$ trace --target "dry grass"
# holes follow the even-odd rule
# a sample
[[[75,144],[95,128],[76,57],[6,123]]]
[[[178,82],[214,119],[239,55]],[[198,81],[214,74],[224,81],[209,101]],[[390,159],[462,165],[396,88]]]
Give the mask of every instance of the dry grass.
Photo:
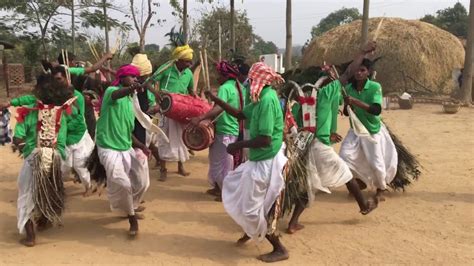
[[[464,59],[464,48],[457,37],[433,25],[416,20],[406,20],[398,18],[385,18],[377,39],[378,46],[376,56],[384,57],[376,63],[377,79],[383,86],[385,92],[403,91],[415,87],[415,83],[406,76],[412,77],[435,94],[447,94],[451,93],[455,85],[451,78],[453,69],[462,68]],[[319,38],[315,39],[306,49],[300,67],[305,68],[315,65],[320,65],[325,61],[331,64],[339,64],[351,60],[358,48],[360,37],[361,20],[340,26],[329,31]],[[381,18],[372,18],[369,22],[369,38],[371,38]]]

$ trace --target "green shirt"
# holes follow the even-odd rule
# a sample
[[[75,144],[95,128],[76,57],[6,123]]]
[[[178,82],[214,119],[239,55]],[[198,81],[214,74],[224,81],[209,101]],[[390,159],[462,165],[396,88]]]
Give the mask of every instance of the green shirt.
[[[160,83],[160,89],[167,92],[174,93],[185,94],[189,94],[189,89],[193,90],[193,74],[190,69],[187,68],[181,72],[177,68],[175,64],[158,75],[156,76],[152,75],[152,81]]]
[[[68,68],[70,74],[73,75],[80,76],[85,74],[85,68],[81,67],[72,67]]]
[[[28,157],[31,153],[37,146],[37,132],[38,114],[38,110],[31,110],[25,117],[23,122],[16,124],[15,128],[14,137],[25,140],[25,145],[22,151],[24,158]],[[60,128],[58,133],[56,147],[63,159],[65,159],[65,149],[67,133],[67,127],[66,118],[67,116],[63,114],[61,118]],[[36,103],[31,105],[27,105],[27,107],[36,107]]]
[[[348,95],[361,101],[369,105],[376,104],[382,105],[383,98],[382,93],[382,88],[380,84],[368,79],[363,89],[359,92],[349,84],[346,88]],[[361,122],[366,128],[370,134],[375,134],[379,132],[381,125],[381,119],[380,115],[373,115],[361,108],[354,106],[354,112]]]
[[[236,81],[231,79],[230,79],[225,82],[219,87],[217,97],[227,103],[234,108],[239,109],[240,107],[239,99],[239,95],[238,91],[236,87]],[[226,112],[223,112],[218,119],[216,123],[216,133],[222,135],[228,135],[239,136],[239,123],[237,119]]]
[[[83,95],[79,91],[75,90],[73,95],[77,97],[75,104],[74,103],[72,107],[72,111],[71,115],[66,116],[66,121],[68,125],[67,137],[66,144],[67,146],[71,145],[76,144],[81,140],[87,130],[87,126],[85,122],[84,114],[85,110],[85,103]],[[26,95],[16,98],[12,99],[11,102],[12,106],[32,105],[36,103],[37,99],[34,95]]]
[[[251,117],[250,130],[250,138],[253,139],[259,136],[267,136],[271,137],[271,143],[268,147],[262,148],[249,148],[249,161],[261,161],[271,159],[278,153],[282,145],[283,139],[283,129],[284,125],[282,112],[276,91],[270,86],[266,86],[261,92],[259,101],[246,106],[243,111],[246,117]]]
[[[79,143],[79,142],[87,131],[87,126],[85,122],[84,114],[85,110],[85,103],[84,96],[78,91],[74,89],[74,96],[77,97],[75,104],[73,106],[71,115],[67,116],[67,122],[68,126],[67,137],[66,145],[68,146]]]
[[[111,86],[106,89],[103,99],[101,109],[101,114],[97,122],[96,131],[96,142],[99,147],[119,151],[124,151],[129,150],[132,146],[132,133],[134,126],[135,117],[131,97],[128,96],[115,100],[111,98],[113,92],[122,88]]]
[[[341,89],[342,85],[339,80],[335,80],[325,86],[318,92],[316,112],[316,137],[323,143],[327,145],[331,145],[330,138],[331,133],[335,133],[337,130],[337,123],[338,109],[342,99]]]

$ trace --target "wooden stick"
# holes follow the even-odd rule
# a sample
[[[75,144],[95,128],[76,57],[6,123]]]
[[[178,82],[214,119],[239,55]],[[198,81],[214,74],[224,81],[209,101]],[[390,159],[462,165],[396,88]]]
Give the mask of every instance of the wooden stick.
[[[209,70],[207,54],[207,50],[205,47],[204,52],[204,56],[206,72],[207,89],[209,92],[210,90],[210,83]]]
[[[373,41],[376,41],[378,37],[383,21],[384,21],[384,17],[383,16],[381,20],[380,20],[378,25],[376,29],[374,34]]]
[[[199,53],[202,69],[201,71],[204,83],[204,87],[207,88],[206,72],[206,68],[205,63],[203,59],[202,48],[201,51]],[[202,88],[199,92],[199,94],[200,96],[202,92]]]
[[[91,53],[96,61],[100,60],[99,59],[94,48],[93,47],[93,46],[89,40],[88,43]]]

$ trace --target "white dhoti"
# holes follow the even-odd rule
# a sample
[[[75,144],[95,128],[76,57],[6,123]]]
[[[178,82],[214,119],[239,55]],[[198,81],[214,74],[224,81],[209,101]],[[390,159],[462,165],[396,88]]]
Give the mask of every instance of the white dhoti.
[[[382,124],[380,131],[372,136],[375,142],[363,137],[358,137],[351,128],[342,143],[340,151],[340,156],[348,165],[353,172],[355,177],[360,179],[369,186],[375,187],[383,190],[387,189],[387,185],[394,179],[397,171],[398,157],[396,148],[385,126]]]
[[[226,212],[233,218],[235,222],[241,226],[244,231],[249,237],[263,239],[267,233],[267,216],[274,203],[284,187],[284,181],[282,172],[287,160],[282,148],[274,158],[263,161],[248,161],[242,164],[236,169],[230,172],[224,179],[222,193],[222,199]]]
[[[149,185],[148,166],[143,163],[143,159],[139,154],[138,156],[132,148],[126,151],[117,151],[98,147],[98,153],[100,161],[105,169],[107,177],[107,192],[110,203],[111,211],[121,211],[128,215],[135,215],[134,211],[139,205],[144,193]]]
[[[230,171],[234,169],[234,158],[232,154],[227,153],[227,146],[237,141],[237,136],[227,135],[216,135],[215,141],[213,143],[209,148],[209,153],[208,157],[209,159],[209,163],[208,180],[210,185],[214,187],[216,183],[220,189],[222,188],[224,179]]]
[[[242,151],[242,162],[244,162],[248,160],[249,153],[249,149],[248,148],[244,148]],[[243,141],[250,140],[250,133],[249,129],[244,129],[243,132]]]
[[[86,131],[81,139],[78,143],[71,145],[65,147],[66,159],[62,161],[61,169],[63,177],[64,178],[68,177],[70,173],[71,168],[74,168],[80,179],[82,183],[86,188],[90,188],[91,186],[90,172],[87,168],[87,161],[93,150],[95,145],[92,139],[87,131]]]
[[[33,198],[33,168],[31,167],[32,163],[33,156],[29,155],[24,161],[23,165],[20,171],[18,179],[18,188],[17,211],[17,226],[21,235],[25,232],[25,226],[28,220],[34,218],[32,217],[35,205]]]
[[[184,125],[174,120],[168,118],[162,115],[159,126],[163,131],[169,139],[169,143],[160,139],[163,138],[159,136],[158,145],[157,145],[160,158],[165,161],[175,161],[184,162],[189,160],[189,156],[187,148],[184,143],[182,139],[183,129],[184,131]]]
[[[327,193],[331,193],[329,189],[338,187],[344,185],[351,180],[353,176],[348,166],[339,156],[332,147],[323,143],[316,138],[315,138],[312,143],[308,152],[307,172],[308,176],[307,180],[309,189],[308,194],[309,200],[308,202],[310,205],[314,198],[314,194],[319,190]]]

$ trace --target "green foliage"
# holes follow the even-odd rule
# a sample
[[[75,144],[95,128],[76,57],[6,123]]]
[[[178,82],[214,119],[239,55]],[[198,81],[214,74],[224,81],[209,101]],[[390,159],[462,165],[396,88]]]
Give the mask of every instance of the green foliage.
[[[422,18],[420,20],[437,26],[459,37],[467,38],[468,26],[468,13],[466,9],[462,4],[458,2],[453,7],[449,7],[445,9],[438,10],[435,15],[426,15]]]
[[[259,56],[263,54],[271,54],[278,53],[278,47],[272,42],[263,40],[260,36],[256,35],[254,35],[254,42],[252,52],[255,56]]]
[[[207,41],[208,53],[212,58],[217,59],[218,55],[218,48],[219,36],[218,21],[221,20],[222,34],[221,36],[222,40],[222,57],[228,59],[234,55],[231,51],[231,40],[230,31],[231,27],[230,22],[230,10],[224,7],[214,7],[210,12],[204,13],[199,21],[198,21],[196,26],[197,32],[200,37],[201,41]],[[236,11],[235,17],[236,47],[236,53],[240,55],[249,55],[254,39],[253,29],[249,22],[246,12]]]
[[[324,32],[328,31],[333,28],[341,25],[349,23],[362,17],[358,9],[356,8],[346,8],[344,7],[340,9],[331,13],[320,21],[317,26],[312,26],[311,34],[312,38],[319,36],[321,36]]]

